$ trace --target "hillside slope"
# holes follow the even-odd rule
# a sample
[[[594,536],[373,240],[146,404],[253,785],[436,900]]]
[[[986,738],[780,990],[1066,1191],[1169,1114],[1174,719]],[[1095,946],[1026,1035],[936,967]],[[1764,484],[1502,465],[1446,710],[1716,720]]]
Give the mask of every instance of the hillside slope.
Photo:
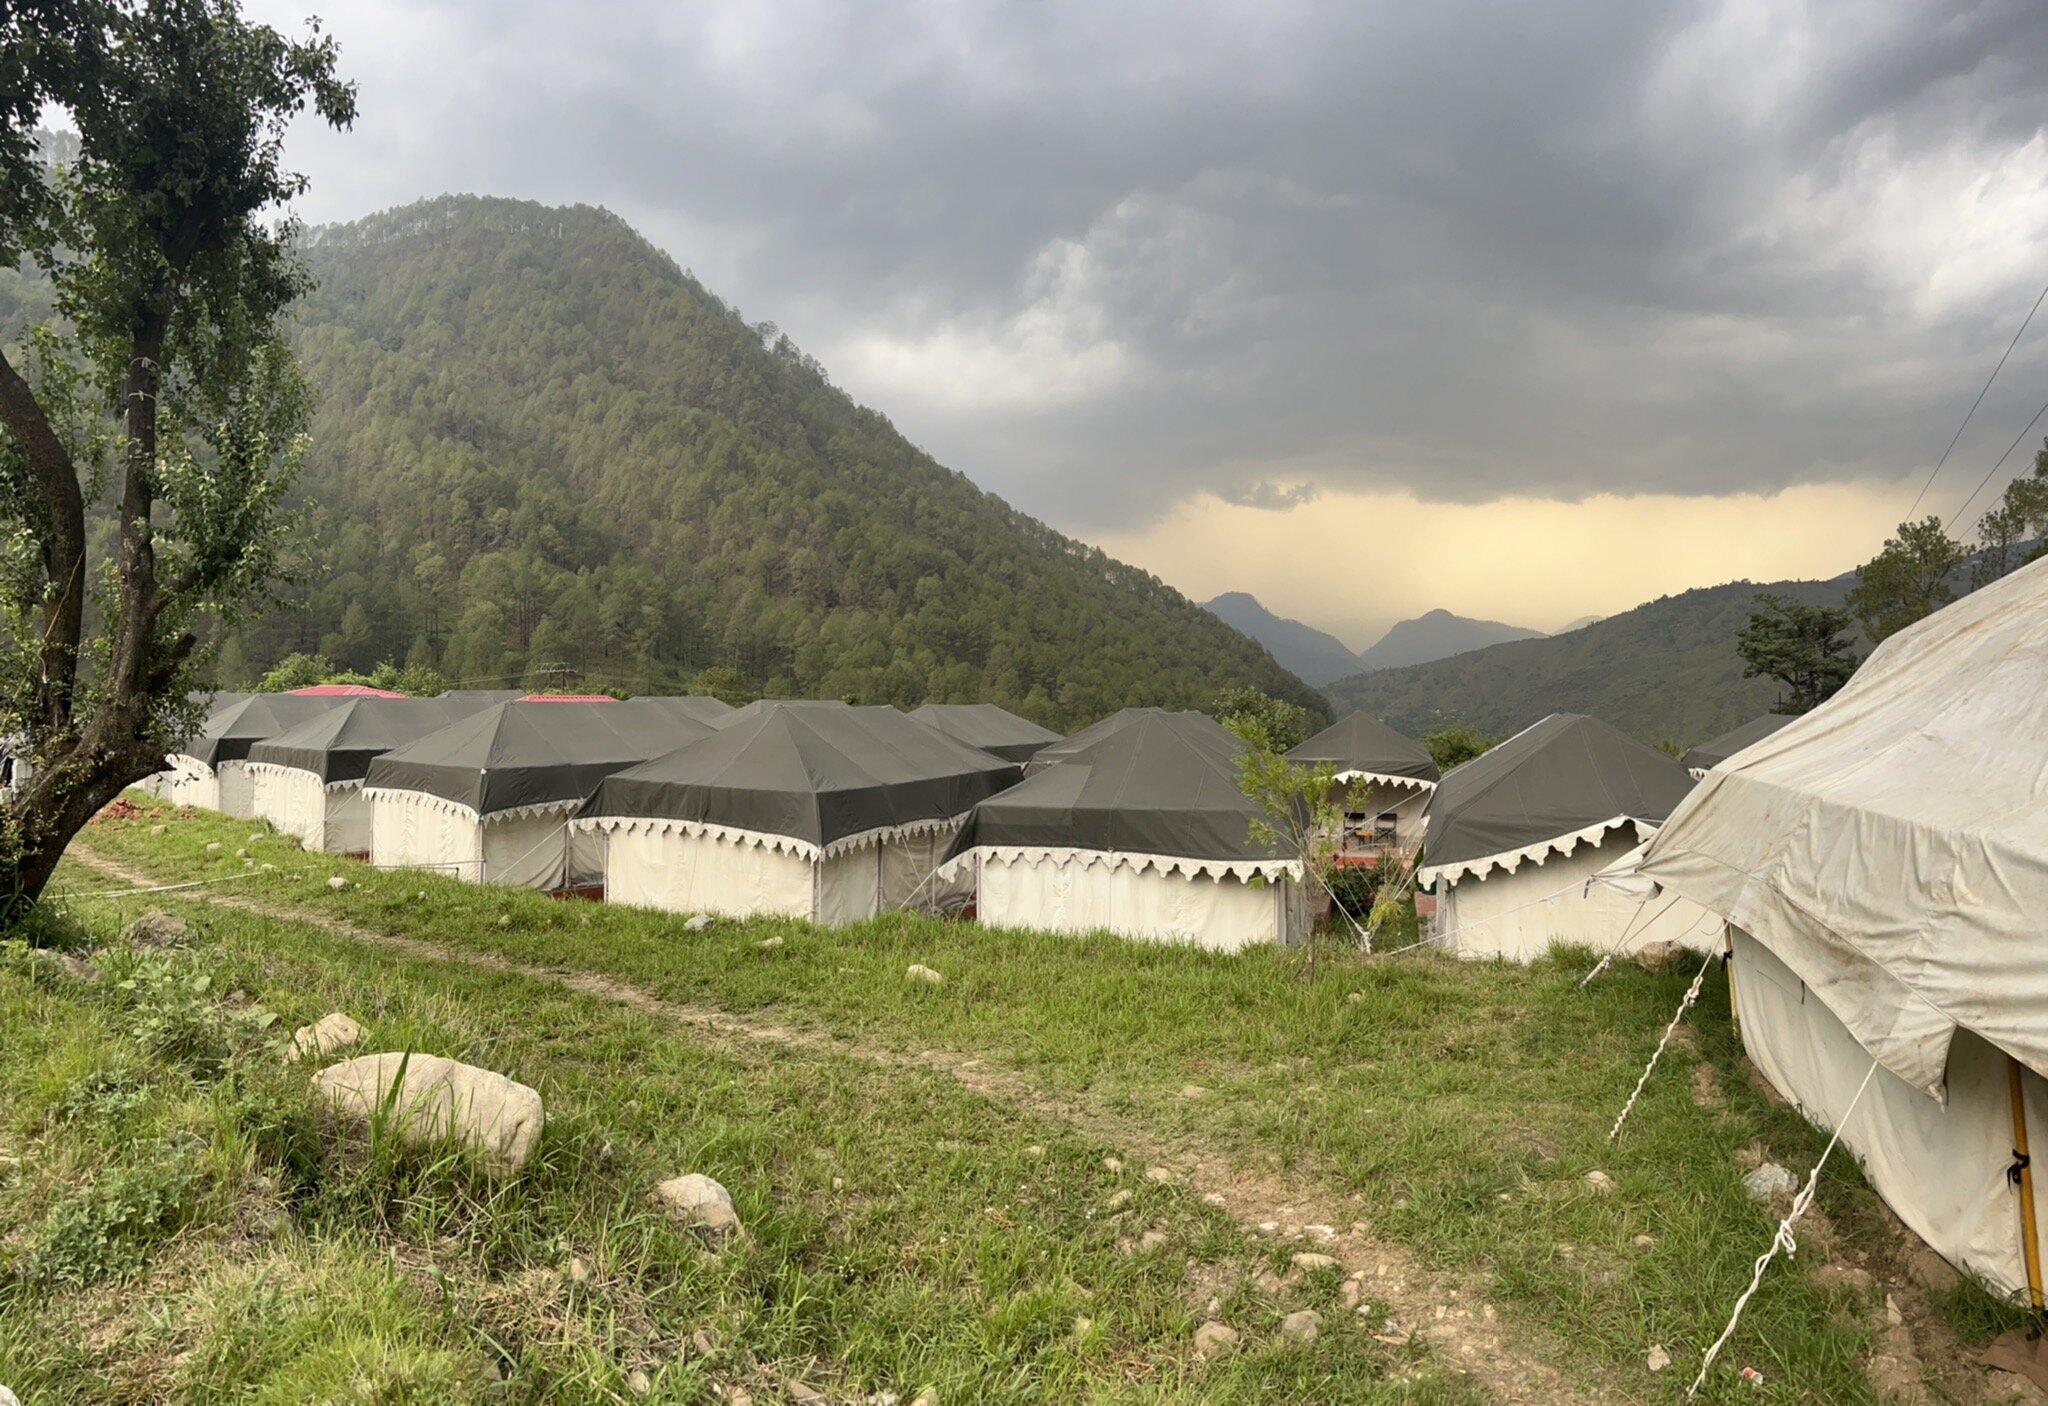
[[[1281,666],[1311,685],[1321,685],[1358,671],[1359,659],[1336,637],[1299,621],[1275,615],[1253,596],[1243,592],[1228,592],[1205,602],[1202,607],[1264,646]]]
[[[293,649],[316,649],[357,668],[386,657],[438,666],[450,679],[487,686],[558,661],[629,689],[673,687],[702,667],[729,666],[768,694],[847,695],[867,702],[994,701],[1050,726],[1073,725],[1126,705],[1204,706],[1221,688],[1249,684],[1322,711],[1327,705],[1249,640],[1153,577],[1023,515],[909,444],[883,416],[855,404],[771,325],[752,326],[607,211],[448,196],[309,234],[308,255],[321,285],[302,312],[297,341],[320,398],[303,489],[313,530],[302,608],[276,611],[229,646],[222,673],[242,676]]]
[[[1734,643],[1761,593],[1774,592],[1805,603],[1838,605],[1853,576],[1825,582],[1731,583],[1668,596],[1557,636],[1513,641],[1419,665],[1366,673],[1332,683],[1325,689],[1341,714],[1358,708],[1413,736],[1455,720],[1495,733],[1515,731],[1554,711],[1588,712],[1640,737],[1688,745],[1710,738],[1770,708],[1779,690],[1769,679],[1744,679]]]
[[[1543,637],[1539,631],[1497,622],[1460,616],[1443,609],[1434,609],[1419,617],[1397,622],[1385,635],[1358,655],[1359,668],[1369,671],[1420,664],[1514,640]]]

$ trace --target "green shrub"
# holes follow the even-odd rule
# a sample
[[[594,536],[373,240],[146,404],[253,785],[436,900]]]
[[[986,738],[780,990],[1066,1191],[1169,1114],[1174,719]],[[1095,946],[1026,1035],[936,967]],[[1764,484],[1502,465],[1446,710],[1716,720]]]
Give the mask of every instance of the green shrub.
[[[152,1249],[188,1223],[195,1208],[201,1179],[196,1140],[186,1136],[138,1144],[139,1161],[115,1164],[55,1202],[12,1276],[33,1286],[64,1284],[82,1286],[135,1273],[145,1264]]]

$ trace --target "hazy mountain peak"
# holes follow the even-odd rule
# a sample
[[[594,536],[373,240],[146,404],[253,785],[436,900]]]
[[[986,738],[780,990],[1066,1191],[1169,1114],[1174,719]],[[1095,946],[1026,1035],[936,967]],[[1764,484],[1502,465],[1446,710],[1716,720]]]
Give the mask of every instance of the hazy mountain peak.
[[[1442,608],[1435,608],[1418,617],[1398,622],[1377,642],[1358,655],[1359,668],[1366,671],[1421,664],[1512,640],[1541,637],[1543,632],[1494,621],[1467,618]]]
[[[1204,603],[1204,608],[1266,648],[1275,661],[1308,684],[1319,686],[1358,671],[1359,659],[1346,646],[1332,635],[1299,621],[1275,615],[1248,592],[1225,592]]]

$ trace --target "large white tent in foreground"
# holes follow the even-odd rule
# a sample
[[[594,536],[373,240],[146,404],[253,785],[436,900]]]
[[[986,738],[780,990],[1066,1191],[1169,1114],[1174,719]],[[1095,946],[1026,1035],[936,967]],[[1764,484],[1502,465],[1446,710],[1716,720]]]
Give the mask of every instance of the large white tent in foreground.
[[[1144,709],[1116,715],[1116,726],[1099,727],[1090,743],[977,807],[948,858],[948,870],[972,875],[980,919],[987,924],[1073,933],[1104,931],[1232,951],[1257,943],[1289,942],[1306,933],[1309,920],[1300,855],[1264,844],[1252,829],[1262,814],[1243,792],[1238,762],[1244,744],[1201,714]]]
[[[888,707],[856,707],[828,701],[785,701],[752,706],[701,741],[606,779],[574,822],[576,830],[606,836],[606,900],[677,911],[800,917],[827,924],[858,920],[892,908],[937,906],[942,895],[934,868],[971,807],[1017,780],[1019,768]]]
[[[655,699],[618,702],[523,700],[495,705],[373,759],[363,788],[372,810],[372,861],[380,867],[430,867],[476,881],[554,890],[592,886],[602,879],[602,837],[570,835],[566,821],[605,777],[710,733],[710,727]]]
[[[1675,941],[1696,948],[1718,947],[1722,940],[1720,921],[1696,905],[1667,894],[1646,902],[1592,878],[1651,835],[1693,784],[1679,764],[1599,720],[1581,715],[1554,714],[1445,775],[1429,803],[1424,859],[1417,881],[1439,897],[1436,927],[1448,949],[1461,955],[1531,961],[1561,943],[1587,944],[1601,951],[1631,951],[1652,942]]]
[[[1734,1004],[1746,1049],[1771,1082],[1858,1155],[1874,1188],[1944,1257],[2008,1292],[2038,1291],[2039,1244],[2022,1235],[2024,1186],[2014,1182],[2016,1133],[2048,1134],[2048,561],[2026,567],[1885,641],[1836,697],[1712,771],[1648,846],[1640,872],[1665,888],[1725,916],[1733,931]]]

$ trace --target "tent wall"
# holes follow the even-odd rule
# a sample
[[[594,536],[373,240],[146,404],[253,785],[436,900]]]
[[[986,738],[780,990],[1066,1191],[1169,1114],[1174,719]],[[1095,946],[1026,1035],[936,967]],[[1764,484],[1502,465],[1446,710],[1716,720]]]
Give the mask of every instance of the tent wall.
[[[1291,941],[1306,929],[1306,907],[1296,882],[1252,882],[1232,876],[1197,876],[1090,861],[1086,857],[1004,858],[984,853],[978,860],[977,910],[981,921],[989,925],[1073,933],[1108,931],[1135,938],[1188,943],[1213,950],[1234,951],[1259,943]]]
[[[2013,1146],[2007,1061],[2003,1053],[1966,1030],[1958,1031],[1949,1050],[1946,1107],[1880,1067],[1842,1134],[1842,1142],[1859,1157],[1870,1183],[1908,1226],[1949,1262],[1979,1275],[2000,1291],[2024,1295],[2026,1283],[2018,1191],[2006,1180]],[[1837,1017],[1768,949],[1740,929],[1734,929],[1732,973],[1739,1027],[1746,1051],[1769,1081],[1816,1123],[1831,1130],[1851,1104],[1872,1060]],[[2034,1148],[2048,1135],[2048,1082],[2026,1069],[2022,1085],[2027,1124]]]
[[[216,769],[218,784],[218,808],[223,814],[240,819],[255,819],[253,781],[243,761],[222,762]]]
[[[487,815],[482,825],[483,880],[488,883],[553,891],[570,884],[570,846],[566,826],[567,814],[554,810],[539,814],[508,817]],[[595,884],[602,870],[585,874]]]
[[[427,867],[480,883],[484,876],[484,850],[483,827],[474,816],[461,813],[432,798],[416,792],[380,791],[371,798],[371,858],[377,867]]]
[[[355,855],[368,855],[373,847],[373,812],[361,785],[357,783],[327,789],[325,795],[325,829],[323,842],[326,852]]]
[[[837,925],[874,916],[880,910],[883,855],[881,846],[863,846],[827,856],[817,862],[816,921],[826,925]]]
[[[1459,955],[1479,958],[1502,957],[1524,963],[1535,960],[1560,943],[1584,944],[1606,953],[1628,934],[1623,953],[1660,941],[1676,941],[1701,952],[1719,947],[1723,938],[1721,920],[1694,902],[1668,893],[1645,904],[1605,884],[1586,885],[1591,876],[1632,849],[1636,842],[1631,829],[1610,829],[1600,844],[1581,843],[1570,855],[1553,854],[1540,864],[1525,859],[1513,873],[1497,868],[1439,885],[1438,930],[1451,933],[1447,949]]]
[[[173,805],[212,810],[220,810],[219,782],[214,770],[195,759],[181,756],[173,759],[173,769],[163,774],[159,794]]]
[[[813,863],[801,856],[706,835],[691,835],[681,830],[620,829],[610,832],[604,872],[607,901],[679,912],[706,912],[735,917],[767,915],[807,918],[812,915],[814,899]]]
[[[321,851],[329,848],[327,831],[328,799],[324,785],[315,773],[295,768],[261,766],[250,771],[252,806],[255,817],[266,821],[283,833],[297,837],[308,850]]]

